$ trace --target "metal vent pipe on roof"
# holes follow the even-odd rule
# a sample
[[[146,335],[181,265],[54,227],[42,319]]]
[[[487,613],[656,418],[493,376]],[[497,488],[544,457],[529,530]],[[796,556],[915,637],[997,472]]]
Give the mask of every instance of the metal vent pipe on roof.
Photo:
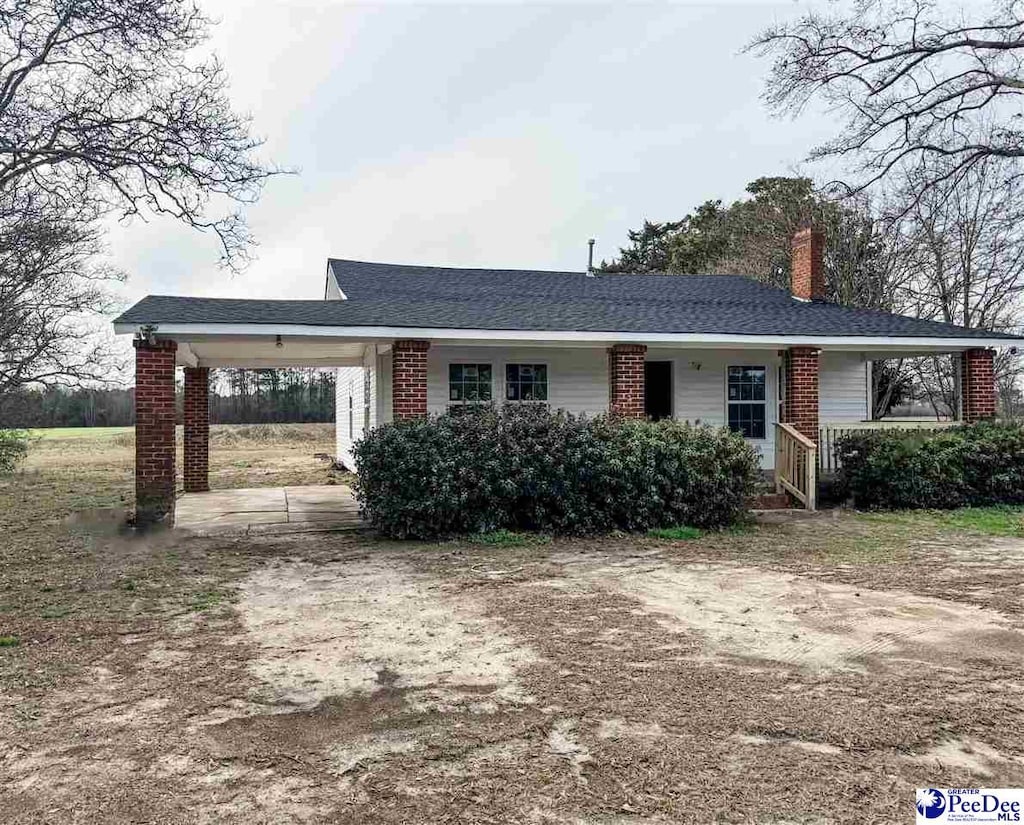
[[[594,271],[593,260],[595,240],[592,238],[588,240],[588,256],[587,277],[594,277],[595,273]]]

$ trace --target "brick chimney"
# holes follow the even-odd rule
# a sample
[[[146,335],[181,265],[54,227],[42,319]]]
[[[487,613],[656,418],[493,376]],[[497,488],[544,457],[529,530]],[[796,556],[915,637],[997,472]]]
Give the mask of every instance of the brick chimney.
[[[791,291],[794,298],[810,301],[825,301],[825,286],[823,264],[823,256],[824,238],[823,233],[808,226],[797,231],[792,240]]]

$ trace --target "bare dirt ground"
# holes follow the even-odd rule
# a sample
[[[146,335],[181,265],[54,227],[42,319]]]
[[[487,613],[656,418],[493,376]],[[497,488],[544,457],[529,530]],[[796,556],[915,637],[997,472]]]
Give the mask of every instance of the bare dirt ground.
[[[393,544],[361,533],[183,539],[172,533],[135,537],[117,532],[115,518],[129,481],[98,460],[76,467],[40,462],[0,487],[0,634],[18,641],[0,649],[0,822],[221,823],[658,823],[662,822],[851,823],[910,822],[916,786],[1024,786],[1024,540],[955,529],[937,518],[894,519],[847,514],[676,543],[625,536],[495,547],[465,542]],[[299,444],[284,474],[325,473]]]

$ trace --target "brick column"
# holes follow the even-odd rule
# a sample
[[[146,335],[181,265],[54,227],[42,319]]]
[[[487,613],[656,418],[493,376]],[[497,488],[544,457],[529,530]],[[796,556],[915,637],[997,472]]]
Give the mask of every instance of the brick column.
[[[136,357],[135,412],[136,456],[135,462],[136,498],[136,525],[143,526],[163,521],[173,523],[175,495],[175,365],[176,342],[171,341],[154,341],[136,340],[134,344]]]
[[[977,348],[964,351],[961,360],[961,416],[963,421],[969,424],[994,418],[996,410],[996,394],[993,357],[993,350]]]
[[[646,345],[628,344],[617,344],[609,349],[609,415],[626,418],[643,418],[645,414],[644,371],[644,362],[647,349]]]
[[[393,346],[392,373],[392,399],[394,420],[422,417],[427,416],[427,355],[430,345],[429,341],[417,340],[397,340]]]
[[[184,492],[204,492],[209,490],[209,369],[201,368],[185,368],[184,373]]]
[[[819,439],[819,355],[817,349],[806,347],[795,347],[788,350],[786,357],[786,390],[784,402],[784,413],[785,423],[791,424],[805,436],[817,443]]]

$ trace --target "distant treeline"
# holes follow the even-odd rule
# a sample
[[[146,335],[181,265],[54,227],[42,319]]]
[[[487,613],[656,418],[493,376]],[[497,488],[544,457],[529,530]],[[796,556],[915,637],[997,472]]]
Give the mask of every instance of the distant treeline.
[[[211,423],[278,423],[333,422],[335,414],[335,370],[306,369],[257,370],[219,369],[211,373]],[[0,428],[86,427],[97,426],[126,426],[134,424],[134,389],[118,389],[49,387],[44,389],[23,389],[0,396]],[[176,388],[180,422],[183,386],[180,380]]]

